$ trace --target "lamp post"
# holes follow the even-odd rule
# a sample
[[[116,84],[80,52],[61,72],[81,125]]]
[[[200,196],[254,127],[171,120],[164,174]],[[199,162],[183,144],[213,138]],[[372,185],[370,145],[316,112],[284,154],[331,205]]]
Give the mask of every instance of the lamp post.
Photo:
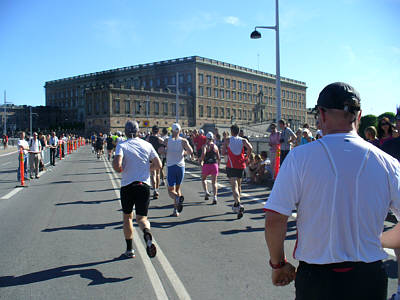
[[[7,133],[7,112],[6,107],[7,109],[7,104],[12,104],[12,102],[10,102],[6,101],[6,92],[4,89],[4,122],[3,135],[6,135]]]
[[[278,4],[279,0],[275,0],[276,4],[276,11],[275,9],[276,17],[276,22],[275,26],[256,26],[254,31],[251,33],[250,38],[253,39],[257,39],[261,38],[261,33],[256,29],[271,29],[275,30],[276,34],[276,102],[277,108],[276,115],[277,121],[281,119],[281,99],[280,76],[280,60],[279,37],[279,11]]]
[[[178,123],[179,119],[179,74],[177,71],[176,76],[176,81],[175,85],[167,85],[167,87],[175,87],[176,89],[176,123]]]

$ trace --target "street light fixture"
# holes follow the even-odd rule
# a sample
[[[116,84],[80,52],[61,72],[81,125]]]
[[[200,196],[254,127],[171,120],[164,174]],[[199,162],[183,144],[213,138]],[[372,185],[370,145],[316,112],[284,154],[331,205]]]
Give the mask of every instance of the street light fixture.
[[[276,100],[277,110],[276,115],[277,121],[281,119],[281,99],[280,76],[280,61],[279,38],[279,8],[278,4],[279,0],[276,0],[276,11],[275,9],[276,17],[276,25],[274,26],[256,26],[254,31],[251,33],[250,38],[253,39],[260,39],[261,37],[261,33],[256,29],[271,29],[275,30],[276,34]]]

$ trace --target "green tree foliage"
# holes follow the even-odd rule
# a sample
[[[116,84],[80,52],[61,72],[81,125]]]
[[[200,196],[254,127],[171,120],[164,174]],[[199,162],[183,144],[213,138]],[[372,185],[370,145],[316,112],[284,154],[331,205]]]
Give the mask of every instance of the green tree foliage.
[[[390,122],[393,123],[395,122],[395,113],[391,112],[386,112],[378,116],[378,120],[379,120],[385,117],[389,118]]]
[[[358,132],[361,137],[365,139],[365,137],[364,132],[366,128],[370,126],[374,126],[377,127],[377,123],[378,119],[375,115],[369,114],[371,115],[368,115],[361,117],[360,124]]]

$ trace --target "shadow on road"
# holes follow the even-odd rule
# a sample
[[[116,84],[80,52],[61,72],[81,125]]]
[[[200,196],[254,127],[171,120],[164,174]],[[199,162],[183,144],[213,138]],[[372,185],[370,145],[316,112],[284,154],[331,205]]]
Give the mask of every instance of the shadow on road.
[[[88,190],[84,192],[100,192],[111,191],[118,190],[120,189],[109,188],[107,189],[93,190]]]
[[[99,200],[85,201],[77,201],[69,202],[57,203],[54,205],[59,206],[71,205],[80,204],[87,205],[98,204],[102,203],[111,202],[119,200],[119,198],[114,198],[116,199]]]
[[[180,220],[179,218],[173,217],[178,221],[164,222],[158,222],[153,220],[156,218],[151,218],[151,226],[154,228],[169,228],[174,227],[178,225],[190,224],[195,223],[217,222],[230,222],[233,220],[229,219],[207,219],[210,218],[229,215],[228,214],[230,213],[223,213],[225,214],[220,214],[204,216],[194,218],[185,220]],[[164,219],[166,217],[159,217]]]
[[[89,175],[104,174],[112,174],[112,172],[89,172],[85,173],[77,173],[69,174],[65,174],[65,176],[83,175]]]
[[[89,269],[81,269],[85,268],[108,263],[118,261],[124,259],[122,255],[120,257],[108,260],[97,262],[73,265],[69,265],[35,272],[19,276],[0,276],[0,287],[6,287],[24,285],[45,281],[57,278],[66,277],[75,275],[79,275],[82,279],[83,278],[91,280],[88,286],[98,285],[108,283],[120,282],[128,280],[134,277],[117,278],[109,277],[110,278],[105,277],[101,272],[96,269],[91,268]],[[79,270],[72,270],[77,269]]]
[[[96,230],[105,229],[108,227],[116,226],[120,226],[122,225],[122,221],[118,222],[116,222],[100,224],[83,224],[71,226],[62,227],[54,228],[48,228],[41,231],[43,232],[51,232],[67,230]]]

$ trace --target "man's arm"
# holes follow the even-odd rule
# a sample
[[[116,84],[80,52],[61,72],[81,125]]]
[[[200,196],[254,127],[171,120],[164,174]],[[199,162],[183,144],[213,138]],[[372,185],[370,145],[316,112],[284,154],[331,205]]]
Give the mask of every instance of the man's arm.
[[[193,149],[192,148],[188,142],[187,139],[182,139],[182,145],[184,149],[185,149],[187,154],[190,155],[193,153]]]
[[[382,246],[384,248],[391,248],[393,249],[400,248],[400,223],[397,223],[397,225],[395,227],[388,231],[382,233],[380,240],[381,240]]]
[[[122,172],[122,156],[120,155],[115,155],[115,156],[113,160],[112,165],[114,170],[119,173]]]
[[[295,279],[295,268],[289,263],[287,263],[284,252],[284,241],[286,236],[287,228],[287,224],[288,216],[283,215],[277,212],[267,211],[265,219],[265,240],[266,240],[270,255],[270,263],[273,265],[277,265],[283,262],[286,262],[283,266],[277,269],[272,269],[272,280],[273,284],[279,286],[283,286],[288,284]]]
[[[252,147],[253,148],[251,144],[245,139],[242,139],[245,149],[246,147],[246,151],[247,157],[249,157],[252,151]]]

